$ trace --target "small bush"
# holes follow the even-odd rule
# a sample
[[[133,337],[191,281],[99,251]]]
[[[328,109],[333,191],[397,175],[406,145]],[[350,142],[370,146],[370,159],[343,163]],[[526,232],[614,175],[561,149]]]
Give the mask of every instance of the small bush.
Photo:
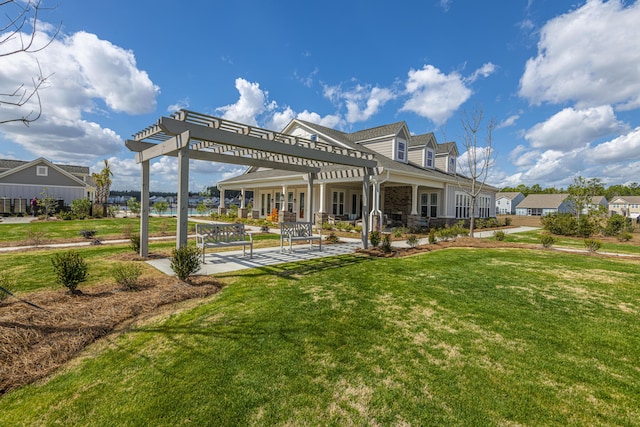
[[[78,233],[86,239],[89,239],[94,237],[96,233],[96,230],[82,230]]]
[[[602,242],[598,240],[594,239],[585,239],[584,241],[584,245],[586,249],[590,252],[596,252],[601,248],[602,244]]]
[[[125,223],[122,227],[122,234],[125,238],[129,239],[132,236],[133,228],[132,224],[128,223]]]
[[[378,246],[380,243],[381,239],[381,235],[379,231],[371,231],[369,237],[370,242],[373,247],[378,247]]]
[[[52,263],[56,277],[56,283],[60,284],[68,288],[71,294],[77,293],[77,288],[78,284],[85,281],[87,277],[88,266],[82,257],[78,252],[72,250],[65,252],[55,254],[52,258]]]
[[[543,247],[545,248],[549,248],[554,244],[556,243],[556,238],[551,235],[552,234],[545,233],[540,235],[540,241]]]
[[[410,234],[412,235],[409,235],[406,241],[406,242],[411,248],[415,248],[418,245],[419,241],[416,235],[414,234]]]
[[[170,267],[181,281],[186,281],[189,277],[200,269],[201,261],[201,254],[200,249],[194,246],[184,246],[177,249],[173,249],[172,254]]]
[[[71,211],[74,218],[80,219],[84,219],[89,216],[91,208],[91,202],[87,199],[76,199],[71,202]]]
[[[267,225],[262,225],[260,229],[260,231],[264,233],[268,233],[269,231],[269,226]]]
[[[130,247],[134,253],[140,253],[141,242],[141,238],[139,234],[135,233],[130,236]]]
[[[329,233],[329,235],[325,238],[325,242],[332,243],[339,243],[340,241],[337,235],[333,231]]]
[[[620,232],[617,236],[617,237],[620,242],[627,242],[631,240],[633,236],[630,233],[626,232]]]
[[[0,287],[7,291],[11,291],[11,289],[15,287],[16,281],[13,275],[6,271],[0,271]],[[0,290],[0,302],[10,295],[1,289]]]
[[[614,214],[608,219],[603,233],[607,236],[614,236],[624,231],[629,231],[630,219],[627,218],[619,214]]]
[[[405,227],[399,227],[394,230],[394,237],[399,238],[401,238],[406,232],[406,231]]]
[[[487,228],[495,228],[499,226],[498,220],[495,218],[491,217],[486,219],[486,224],[485,224]]]
[[[510,226],[512,223],[512,218],[510,217],[505,217],[504,220],[504,225],[506,226]]]
[[[436,231],[433,227],[429,231],[428,237],[428,241],[430,244],[434,244],[437,242]]]
[[[496,241],[504,241],[506,235],[504,231],[500,230],[498,230],[493,233]]]
[[[38,246],[43,242],[44,238],[44,234],[42,231],[30,229],[25,234],[26,240],[28,244],[36,247]]]
[[[381,247],[383,251],[383,252],[388,253],[392,251],[391,240],[391,234],[387,233],[385,233],[382,239]]]
[[[575,236],[578,232],[578,222],[575,216],[570,213],[561,213],[553,212],[555,213],[550,213],[541,217],[541,223],[544,229],[553,234],[567,236]]]
[[[74,218],[74,216],[72,212],[64,211],[62,211],[58,213],[58,217],[59,219],[67,221],[75,219]]]
[[[139,277],[142,273],[142,268],[138,265],[134,263],[119,263],[113,267],[111,272],[114,279],[118,285],[120,285],[123,290],[131,291],[137,289],[137,284]]]

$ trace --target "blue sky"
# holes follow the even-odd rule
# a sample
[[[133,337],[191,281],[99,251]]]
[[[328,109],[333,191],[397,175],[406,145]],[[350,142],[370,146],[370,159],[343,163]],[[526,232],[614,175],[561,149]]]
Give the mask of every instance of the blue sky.
[[[45,44],[48,32],[61,23],[61,32],[51,45],[36,54],[0,57],[0,93],[8,93],[37,74],[38,65],[49,78],[42,92],[43,117],[28,127],[18,123],[0,125],[0,158],[31,160],[41,156],[55,162],[88,165],[97,173],[108,158],[115,174],[113,189],[139,189],[139,168],[123,141],[179,107],[280,131],[291,119],[300,118],[348,132],[404,120],[413,134],[433,132],[440,143],[455,139],[463,153],[461,115],[480,104],[487,120],[493,118],[497,124],[493,137],[495,162],[489,182],[500,187],[520,184],[565,187],[577,176],[601,178],[607,185],[640,182],[640,14],[640,2],[628,0],[522,0],[326,1],[320,2],[260,1],[60,0],[42,2],[56,9],[41,11],[43,30],[36,41]],[[189,189],[197,192],[221,179],[243,172],[238,166],[193,162]],[[177,166],[173,159],[165,158],[152,162],[152,191],[176,191]],[[16,112],[4,106],[0,110],[0,120]],[[0,54],[10,48],[15,40],[0,45]]]

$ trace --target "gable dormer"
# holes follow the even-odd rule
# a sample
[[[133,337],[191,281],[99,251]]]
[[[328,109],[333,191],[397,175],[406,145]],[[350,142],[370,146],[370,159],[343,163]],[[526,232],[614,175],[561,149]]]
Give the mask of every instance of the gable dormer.
[[[437,144],[436,158],[436,162],[435,164],[436,168],[451,174],[455,174],[456,172],[457,157],[459,155],[456,143],[454,142],[448,142],[443,144]]]
[[[428,169],[434,169],[436,164],[437,143],[432,132],[425,134],[412,136],[411,139],[409,151],[409,161],[422,167]]]
[[[403,163],[408,163],[409,159],[409,140],[410,136],[407,131],[406,127],[402,127],[399,132],[394,139],[393,144],[393,160]]]

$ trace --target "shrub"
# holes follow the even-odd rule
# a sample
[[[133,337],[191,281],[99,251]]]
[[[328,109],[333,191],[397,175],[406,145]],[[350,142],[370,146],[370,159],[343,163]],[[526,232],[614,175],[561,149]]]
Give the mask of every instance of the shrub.
[[[394,230],[394,237],[399,238],[401,238],[406,231],[404,227],[399,227]]]
[[[112,275],[117,284],[120,285],[123,290],[131,291],[137,289],[137,284],[139,277],[142,273],[142,268],[138,264],[132,263],[117,263],[112,269]]]
[[[329,235],[325,238],[325,242],[332,243],[339,243],[340,241],[337,235],[333,231],[329,233]]]
[[[381,247],[383,251],[383,252],[387,253],[391,252],[392,248],[391,243],[391,234],[387,233],[385,233],[382,239]]]
[[[554,244],[556,243],[556,238],[551,235],[552,234],[546,233],[544,233],[540,235],[540,241],[543,247],[545,248],[549,248]]]
[[[607,236],[614,236],[620,233],[625,230],[628,231],[629,222],[627,218],[619,214],[614,214],[608,219],[603,233]]]
[[[141,239],[140,234],[136,233],[130,236],[130,247],[133,251],[134,252],[139,253],[140,251],[141,243]]]
[[[602,242],[598,240],[594,239],[585,239],[584,241],[584,245],[586,249],[590,252],[596,252],[601,248],[602,244]]]
[[[496,240],[497,241],[504,241],[506,235],[504,231],[500,230],[498,230],[493,233]]]
[[[264,233],[268,233],[269,231],[269,226],[267,225],[262,225],[260,229],[260,231]]]
[[[76,251],[71,250],[66,252],[55,254],[52,258],[52,263],[56,277],[56,283],[60,284],[68,288],[70,293],[74,294],[78,292],[77,289],[78,284],[85,281],[87,277],[88,266],[80,254]]]
[[[431,244],[435,244],[437,241],[436,235],[436,231],[433,227],[429,230],[428,241]]]
[[[406,241],[406,242],[411,248],[415,248],[418,245],[419,241],[416,235],[414,234],[410,234],[412,235],[409,235]]]
[[[484,218],[475,218],[474,222],[475,228],[479,229],[486,228],[488,227],[487,222]]]
[[[596,229],[596,225],[589,216],[585,215],[581,215],[578,219],[577,224],[577,234],[578,236],[587,238],[593,235]]]
[[[173,249],[172,254],[170,267],[181,281],[186,281],[188,277],[195,273],[200,269],[201,261],[201,254],[200,249],[194,246],[184,246],[177,249]]]
[[[617,237],[620,242],[627,242],[631,240],[633,235],[628,232],[624,231],[618,234]]]
[[[498,220],[497,219],[492,217],[493,218],[487,218],[486,221],[486,227],[489,228],[495,228],[499,226]]]
[[[560,213],[554,212],[541,217],[541,223],[544,229],[553,234],[568,236],[573,236],[577,234],[578,228],[578,222],[573,214],[569,213]]]
[[[87,199],[76,199],[71,202],[71,211],[74,217],[78,219],[84,219],[89,216],[91,208],[91,202]]]
[[[370,242],[373,247],[378,247],[378,246],[380,243],[381,239],[381,235],[379,231],[371,231],[369,237]]]
[[[96,232],[96,230],[82,230],[78,233],[86,239],[92,238],[95,236]]]
[[[512,218],[510,217],[505,217],[504,220],[504,225],[506,226],[510,226],[512,223]]]
[[[127,238],[130,238],[132,234],[133,228],[132,224],[128,223],[125,223],[122,227],[122,235]]]
[[[15,287],[16,283],[15,279],[13,275],[6,271],[0,271],[0,289],[0,301],[4,300],[8,295],[7,291],[11,292],[11,289]],[[1,290],[4,289],[5,291]]]
[[[59,211],[58,217],[59,219],[67,221],[75,219],[74,218],[74,214],[73,216],[72,212],[65,211],[61,211],[60,213]]]

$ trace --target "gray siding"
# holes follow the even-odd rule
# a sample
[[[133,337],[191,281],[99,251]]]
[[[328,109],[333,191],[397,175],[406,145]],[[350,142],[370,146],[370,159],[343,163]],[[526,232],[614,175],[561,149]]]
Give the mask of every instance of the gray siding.
[[[63,174],[51,167],[47,167],[48,172],[48,176],[38,176],[36,173],[37,167],[42,165],[36,165],[11,174],[3,179],[0,179],[0,183],[6,184],[13,183],[18,183],[28,185],[41,185],[49,187],[57,186],[78,187],[82,186],[78,182]]]

